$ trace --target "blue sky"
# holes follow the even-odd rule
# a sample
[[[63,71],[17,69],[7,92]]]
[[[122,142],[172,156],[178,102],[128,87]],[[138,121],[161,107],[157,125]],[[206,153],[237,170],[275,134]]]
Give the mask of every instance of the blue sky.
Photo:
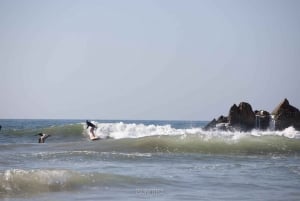
[[[288,98],[293,106],[300,107],[300,56],[300,1],[294,0],[253,0],[249,1],[241,0],[149,1],[114,0],[110,1],[78,1],[74,0],[34,1],[0,0],[0,88],[1,92],[0,109],[0,118],[67,118],[114,119],[209,120],[222,114],[227,115],[230,105],[244,101],[251,103],[254,109],[266,109],[270,111],[284,98]]]

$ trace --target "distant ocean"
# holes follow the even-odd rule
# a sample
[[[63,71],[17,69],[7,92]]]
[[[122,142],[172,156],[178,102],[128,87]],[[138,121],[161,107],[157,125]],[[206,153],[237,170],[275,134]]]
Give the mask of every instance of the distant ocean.
[[[291,127],[281,131],[259,131],[255,130],[248,132],[203,131],[202,127],[208,122],[200,121],[162,121],[94,120],[97,127],[95,133],[101,140],[91,141],[84,120],[2,120],[0,122],[1,127],[0,136],[0,200],[16,200],[21,201],[34,200],[38,201],[49,200],[63,201],[84,200],[200,200],[226,200],[230,201],[251,200],[266,200],[272,201],[278,200],[300,201],[300,133]],[[51,135],[44,144],[38,144],[38,137],[33,135],[43,132]]]

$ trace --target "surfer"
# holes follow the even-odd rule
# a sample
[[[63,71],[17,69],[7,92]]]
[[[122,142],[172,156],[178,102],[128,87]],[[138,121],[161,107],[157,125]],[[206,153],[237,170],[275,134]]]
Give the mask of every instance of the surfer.
[[[0,132],[2,128],[2,127],[0,124]]]
[[[89,121],[87,120],[86,119],[87,129],[90,127],[91,127],[90,132],[92,136],[93,137],[90,136],[91,139],[94,140],[92,139],[97,139],[97,137],[96,137],[94,132],[95,128],[96,128],[98,127]]]
[[[38,143],[45,143],[45,140],[52,135],[42,133],[38,133],[37,135],[36,133],[36,137],[38,134],[40,136],[38,140]]]

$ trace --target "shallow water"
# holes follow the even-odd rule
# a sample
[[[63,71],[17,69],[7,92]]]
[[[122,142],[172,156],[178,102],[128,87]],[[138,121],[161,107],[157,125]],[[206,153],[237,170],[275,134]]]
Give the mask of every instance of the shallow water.
[[[97,121],[96,135],[106,139],[95,141],[89,141],[88,133],[82,120],[0,120],[3,127],[0,133],[0,199],[7,200],[150,200],[299,200],[300,196],[299,188],[300,180],[300,161],[299,156],[300,150],[299,133],[291,128],[281,132],[267,131],[263,132],[255,131],[247,133],[233,132],[206,132],[200,128],[207,122],[125,121]],[[42,131],[52,135],[44,144],[38,144],[35,134]]]

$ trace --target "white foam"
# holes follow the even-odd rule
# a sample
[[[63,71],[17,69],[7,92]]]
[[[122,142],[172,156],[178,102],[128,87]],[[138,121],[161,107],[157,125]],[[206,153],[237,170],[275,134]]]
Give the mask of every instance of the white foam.
[[[169,125],[149,125],[130,123],[132,124],[127,124],[122,122],[116,123],[100,123],[94,122],[97,127],[95,131],[95,136],[102,138],[107,138],[107,137],[116,139],[129,138],[137,138],[150,136],[163,135],[181,135],[181,139],[184,139],[187,134],[192,135],[200,135],[205,139],[209,139],[213,137],[220,137],[229,139],[233,140],[237,140],[245,136],[254,136],[258,137],[263,136],[283,136],[283,137],[300,139],[300,132],[295,130],[293,127],[286,128],[285,130],[279,131],[266,130],[266,131],[257,130],[253,130],[250,132],[230,131],[214,130],[209,131],[205,131],[201,128],[177,129],[174,128]],[[85,133],[87,136],[89,131],[85,129]]]
[[[160,135],[179,135],[188,133],[191,134],[199,133],[201,130],[200,128],[196,129],[177,129],[173,128],[169,125],[162,125],[164,126],[156,125],[132,124],[126,124],[122,122],[118,123],[99,123],[97,124],[97,128],[95,132],[96,136],[103,138],[110,137],[115,139],[128,138],[136,138],[149,136]]]
[[[64,188],[67,181],[74,173],[70,171],[66,170],[30,170],[14,169],[7,170],[3,173],[0,173],[0,180],[1,184],[0,187],[0,191],[11,192],[19,192],[23,190],[27,191],[36,191],[38,192],[48,190],[52,187],[56,186],[59,188]]]
[[[300,139],[300,132],[294,129],[296,128],[293,127],[289,127],[281,131],[277,131],[269,130],[266,131],[254,130],[251,131],[251,135],[256,136],[281,136],[285,137],[290,138]]]

